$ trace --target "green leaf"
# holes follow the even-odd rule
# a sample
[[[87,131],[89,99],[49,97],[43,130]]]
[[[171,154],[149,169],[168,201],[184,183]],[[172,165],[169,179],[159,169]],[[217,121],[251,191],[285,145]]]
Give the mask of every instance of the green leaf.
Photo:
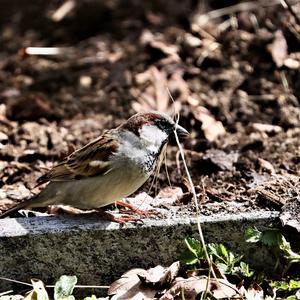
[[[220,254],[224,257],[227,257],[228,259],[229,255],[229,254],[226,248],[223,244],[219,244],[219,250]]]
[[[292,279],[288,282],[282,281],[275,281],[270,283],[270,286],[279,290],[286,291],[293,291],[299,289],[300,289],[300,281],[297,281]]]
[[[255,228],[247,228],[244,235],[245,241],[251,243],[256,243],[260,241],[262,234],[262,232],[261,232]]]
[[[299,289],[300,289],[300,280],[298,281],[291,279],[289,283],[290,290]]]
[[[228,258],[223,256],[222,254],[221,244],[210,243],[209,245],[208,243],[208,249],[210,254],[215,258],[216,258],[215,262],[221,262],[228,263],[227,259]],[[226,249],[222,244],[223,248],[224,253],[227,253],[227,251]],[[225,248],[225,251],[224,250],[224,249]]]
[[[237,269],[238,272],[242,274],[242,276],[247,277],[248,277],[248,278],[253,276],[254,274],[254,273],[252,270],[251,272],[248,264],[244,262],[240,262],[240,266]]]
[[[270,282],[270,286],[273,290],[274,288],[278,290],[287,291],[289,288],[289,286],[287,282],[281,281],[273,281],[275,282]]]
[[[294,295],[287,297],[286,300],[297,300],[297,297]]]
[[[191,265],[195,264],[199,261],[197,256],[195,256],[195,254],[189,250],[188,249],[186,250],[181,254],[179,260],[180,258],[180,261],[186,264]]]
[[[183,263],[191,265],[198,263],[200,259],[202,259],[205,257],[204,252],[202,245],[200,241],[196,239],[188,237],[188,238],[185,239],[185,243],[187,248],[180,256],[180,259]]]
[[[204,258],[204,251],[202,245],[200,241],[196,239],[188,237],[188,238],[185,239],[185,243],[189,251],[193,253],[195,257],[197,257],[199,259]]]
[[[228,254],[228,261],[229,263],[234,265],[235,263],[239,261],[240,258],[239,257],[235,257],[233,253],[230,251]]]
[[[283,237],[279,230],[275,229],[271,229],[263,232],[260,241],[265,245],[271,247],[276,246],[280,246],[280,245],[282,242],[282,237]]]
[[[77,282],[77,278],[76,276],[72,276],[62,275],[59,280],[56,282],[54,290],[54,299],[57,300],[75,300],[74,296],[72,296],[73,290]]]
[[[217,263],[218,268],[220,269],[221,273],[228,274],[228,265],[224,263]]]
[[[281,235],[279,241],[279,247],[286,259],[287,259],[293,262],[300,262],[300,256],[299,254],[294,252],[291,247],[290,243],[287,241],[283,235]]]

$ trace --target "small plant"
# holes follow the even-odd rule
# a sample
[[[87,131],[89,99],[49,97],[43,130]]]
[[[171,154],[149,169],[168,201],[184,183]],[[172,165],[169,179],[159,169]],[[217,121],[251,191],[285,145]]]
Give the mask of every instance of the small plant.
[[[70,276],[64,275],[60,277],[60,278],[56,283],[54,289],[54,299],[57,300],[75,300],[75,298],[72,294],[75,286],[77,282],[77,277],[75,276]]]
[[[300,254],[293,251],[290,244],[278,229],[268,229],[262,232],[255,228],[248,228],[245,233],[245,241],[252,243],[257,243],[259,242],[267,246],[272,248],[276,257],[276,263],[274,269],[277,270],[280,264],[280,258],[285,258],[288,262],[283,273],[286,273],[290,266],[294,263],[300,263]]]
[[[277,295],[279,296],[280,294],[280,298],[290,300],[295,300],[299,299],[300,294],[300,281],[295,280],[291,279],[289,282],[285,281],[274,281],[269,284],[272,289],[273,293],[273,299],[277,299]]]
[[[215,263],[221,272],[221,273],[225,274],[236,275],[240,277],[253,277],[254,272],[250,270],[249,266],[246,262],[241,261],[243,256],[239,256],[230,251],[222,244],[211,243],[207,245],[209,255],[212,257],[213,263]],[[192,238],[186,238],[185,241],[187,248],[181,255],[181,261],[189,265],[194,265],[199,268],[205,261],[205,256],[203,248],[201,242],[196,239]]]

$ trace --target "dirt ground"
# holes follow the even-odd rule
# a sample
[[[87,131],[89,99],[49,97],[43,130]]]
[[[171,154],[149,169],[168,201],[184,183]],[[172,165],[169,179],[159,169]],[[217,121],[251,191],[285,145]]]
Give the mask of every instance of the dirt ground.
[[[36,179],[66,154],[101,134],[104,129],[113,128],[136,112],[152,109],[173,113],[174,107],[167,91],[167,86],[175,101],[175,106],[180,112],[180,122],[192,135],[184,144],[186,158],[204,213],[251,211],[259,208],[283,211],[287,222],[299,219],[300,129],[300,24],[289,8],[284,7],[277,1],[261,1],[245,7],[238,1],[210,1],[205,5],[192,1],[151,1],[147,4],[137,1],[106,1],[68,1],[75,5],[61,14],[63,1],[37,1],[33,4],[15,0],[1,2],[0,60],[0,209],[4,210],[35,192]],[[147,192],[156,204],[151,206],[191,212],[195,211],[191,193],[177,148],[174,143],[169,146],[167,156],[167,168],[172,188],[168,182],[166,170],[162,167],[155,189],[149,190],[150,180],[136,194]],[[29,47],[57,47],[57,55],[33,55]],[[300,5],[293,5],[292,10],[300,15]],[[221,10],[226,4],[227,10]]]

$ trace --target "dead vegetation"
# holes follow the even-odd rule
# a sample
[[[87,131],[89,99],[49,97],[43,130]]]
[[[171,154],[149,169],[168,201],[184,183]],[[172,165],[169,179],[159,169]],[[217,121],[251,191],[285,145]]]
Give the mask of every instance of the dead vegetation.
[[[120,1],[109,1],[104,4],[68,1],[59,3],[41,4],[35,7],[29,4],[19,13],[11,9],[11,18],[3,18],[0,38],[1,44],[0,97],[0,187],[1,210],[28,196],[39,176],[72,149],[82,145],[108,128],[116,126],[133,113],[141,110],[156,109],[173,114],[174,109],[166,87],[176,100],[175,107],[180,111],[182,124],[191,131],[191,139],[185,143],[187,162],[195,183],[197,193],[203,201],[203,213],[208,214],[219,210],[246,211],[261,207],[267,209],[287,209],[299,200],[299,137],[300,133],[299,84],[300,56],[299,47],[300,25],[296,19],[300,9],[298,4],[283,1],[285,6],[276,1],[230,2],[231,6],[223,7],[215,1],[208,2],[206,8],[187,0],[177,6],[159,3],[143,5],[131,3],[125,8]],[[168,152],[168,170],[176,195],[172,204],[179,209],[195,210],[189,185],[183,178],[183,166],[176,158],[176,147],[170,146]],[[163,169],[158,180],[158,192],[168,185],[166,173]],[[138,193],[149,190],[149,182]],[[152,202],[155,194],[148,195]]]

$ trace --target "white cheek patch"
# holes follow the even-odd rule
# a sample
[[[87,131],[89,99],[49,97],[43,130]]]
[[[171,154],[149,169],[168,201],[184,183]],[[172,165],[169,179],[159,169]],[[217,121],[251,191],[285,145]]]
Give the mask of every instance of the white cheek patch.
[[[162,143],[167,139],[168,135],[163,131],[156,126],[152,125],[144,125],[140,130],[140,136],[148,145],[147,149],[148,148],[150,151],[149,147],[152,148],[154,148],[150,150],[154,150],[154,151],[161,147]]]

